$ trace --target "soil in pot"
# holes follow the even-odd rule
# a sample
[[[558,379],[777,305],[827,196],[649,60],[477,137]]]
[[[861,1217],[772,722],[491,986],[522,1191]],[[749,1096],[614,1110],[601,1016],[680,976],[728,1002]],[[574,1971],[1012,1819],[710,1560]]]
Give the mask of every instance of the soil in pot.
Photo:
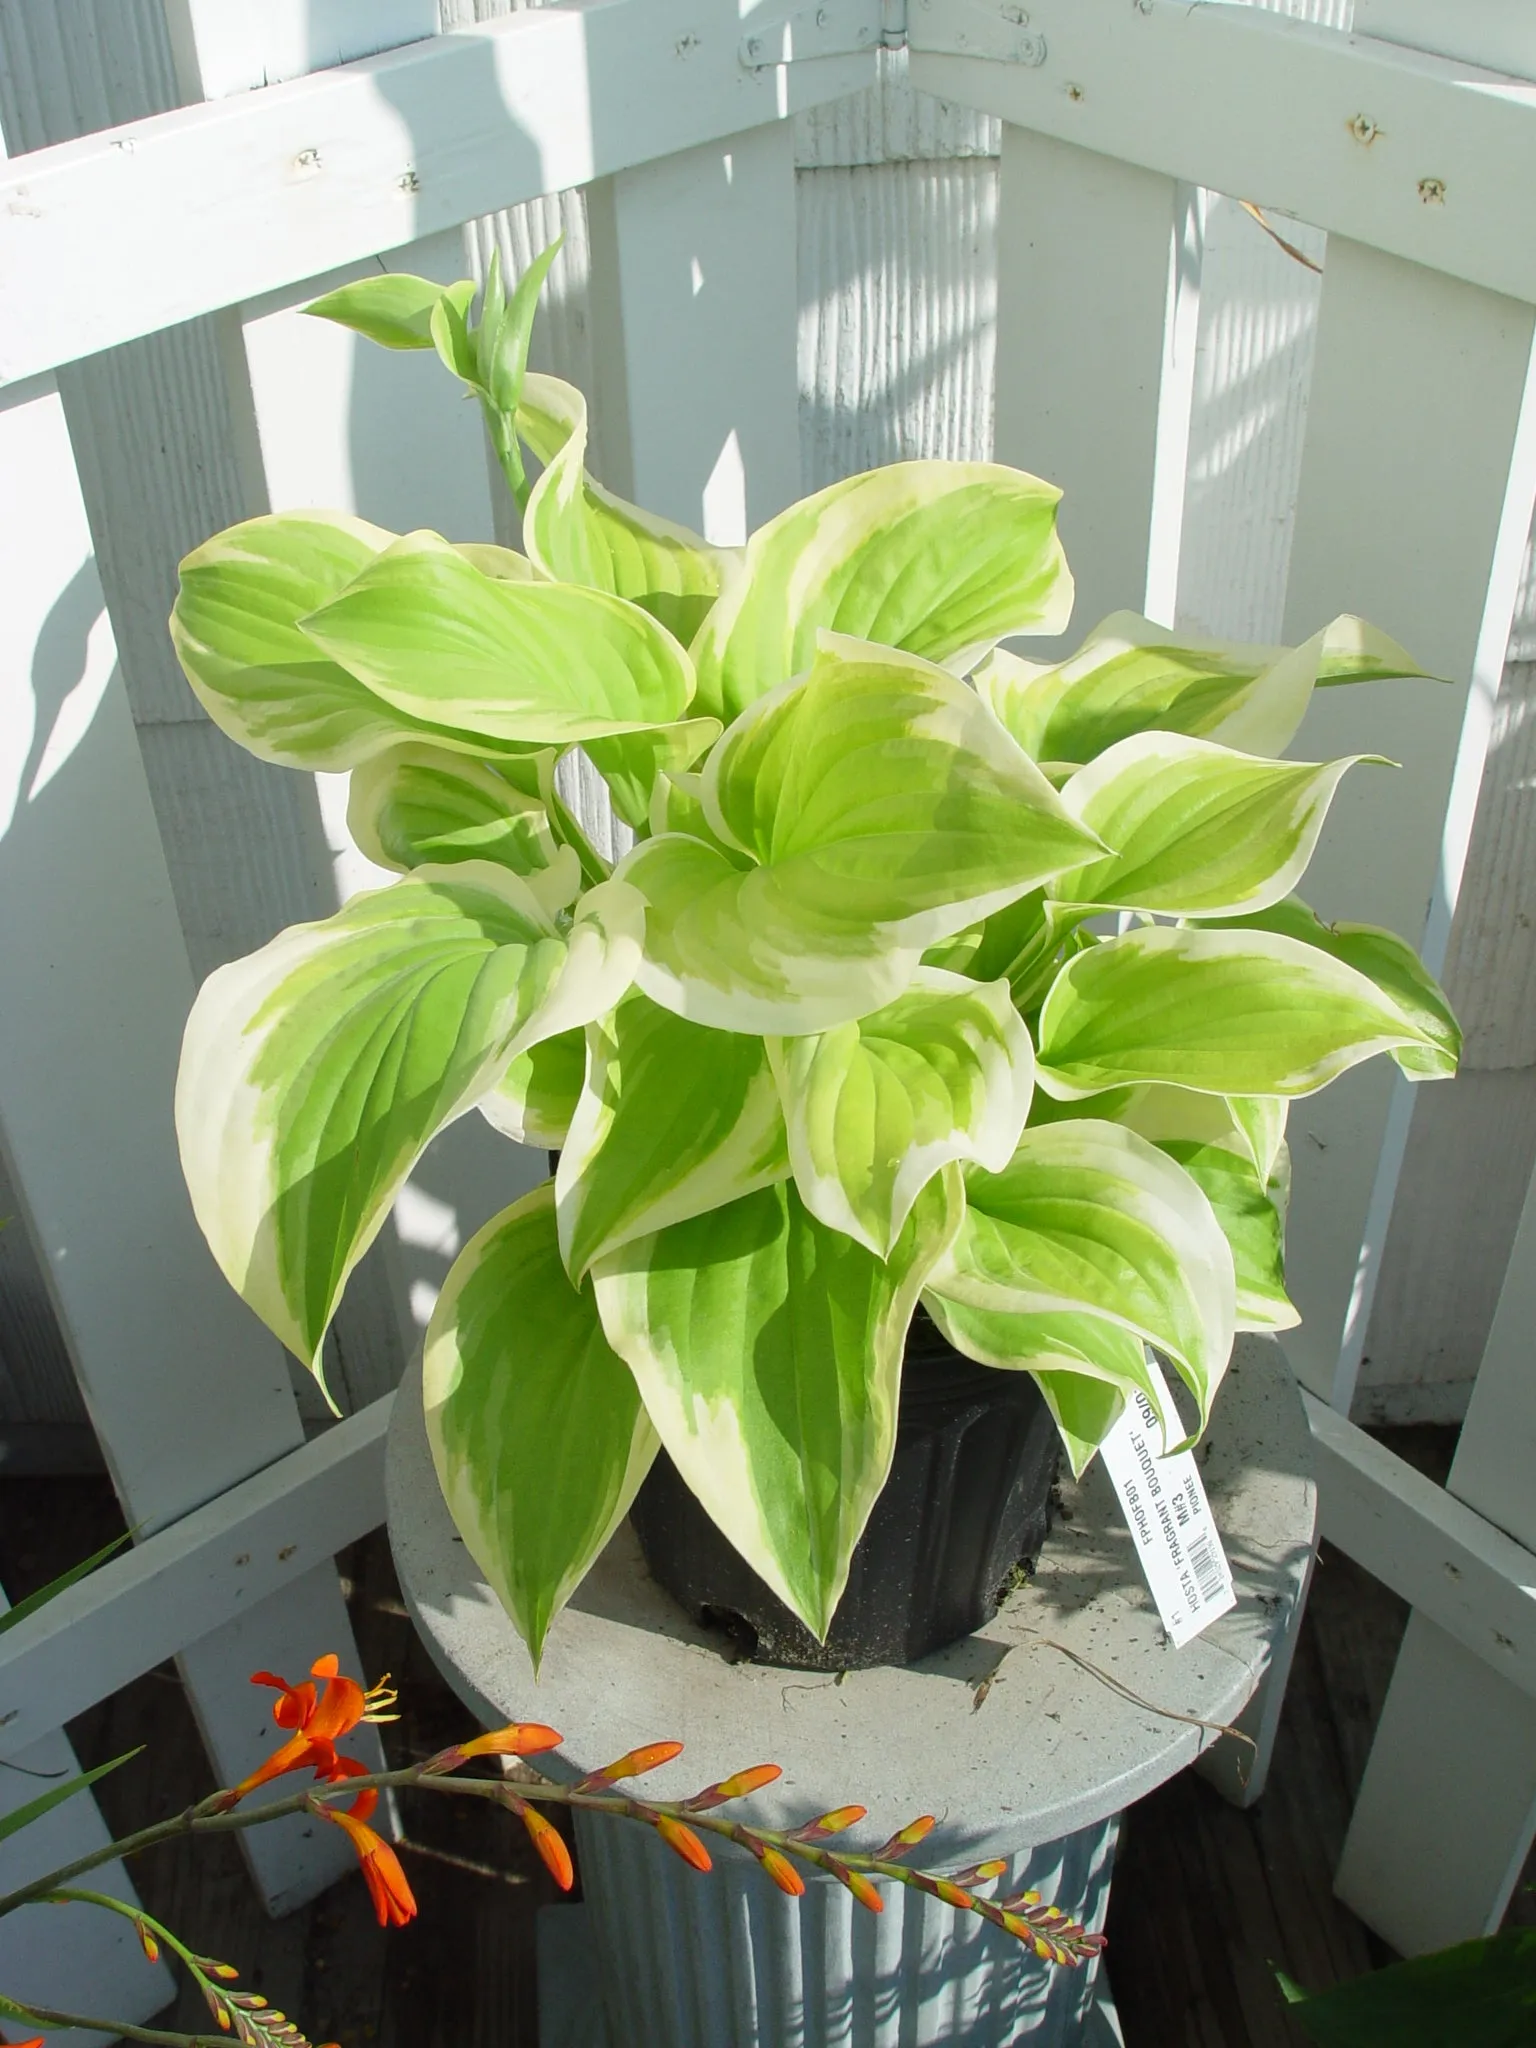
[[[1033,1565],[1048,1528],[1060,1439],[1032,1375],[981,1367],[951,1348],[920,1307],[909,1332],[902,1377],[897,1440],[891,1472],[853,1556],[848,1583],[825,1645],[820,1644],[726,1541],[661,1451],[631,1509],[631,1520],[653,1577],[696,1619],[727,1630],[743,1655],[764,1663],[825,1672],[913,1662],[988,1623],[1021,1566]]]

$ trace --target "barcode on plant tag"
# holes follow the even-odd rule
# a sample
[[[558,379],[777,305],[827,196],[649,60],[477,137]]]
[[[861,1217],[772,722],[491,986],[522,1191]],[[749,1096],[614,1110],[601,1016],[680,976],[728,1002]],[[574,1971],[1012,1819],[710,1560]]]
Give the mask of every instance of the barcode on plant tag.
[[[1136,1393],[1101,1448],[1101,1456],[1114,1485],[1148,1585],[1166,1630],[1177,1646],[1186,1643],[1236,1603],[1230,1569],[1191,1453],[1164,1454],[1164,1437],[1154,1406],[1145,1394]],[[1168,1415],[1175,1413],[1157,1366],[1149,1358],[1148,1369]]]

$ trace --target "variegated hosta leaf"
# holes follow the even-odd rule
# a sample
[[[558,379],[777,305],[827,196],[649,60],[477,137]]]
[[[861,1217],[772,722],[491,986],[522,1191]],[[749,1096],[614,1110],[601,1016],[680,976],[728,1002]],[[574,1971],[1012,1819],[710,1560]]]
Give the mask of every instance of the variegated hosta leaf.
[[[681,834],[700,840],[724,858],[727,864],[743,871],[753,865],[751,858],[721,838],[709,821],[703,802],[703,778],[698,773],[674,772],[659,774],[653,790],[648,822],[650,835]]]
[[[894,1244],[921,1189],[948,1161],[970,1160],[999,1171],[1010,1159],[1024,1126],[1033,1087],[1033,1047],[1003,981],[983,985],[933,968],[919,968],[905,993],[880,1011],[816,1036],[769,1039],[768,1048],[787,1121],[789,1152],[800,1197],[815,1216],[885,1258]]]
[[[649,729],[588,740],[583,749],[607,784],[616,814],[641,834],[649,831],[651,807],[659,776],[685,773],[721,734],[720,722],[712,718],[695,718]]]
[[[493,1088],[479,1100],[478,1109],[492,1126],[519,1143],[550,1148],[564,1146],[583,1085],[586,1065],[586,1037],[584,1029],[574,1028],[537,1043],[516,1056]]]
[[[421,350],[433,347],[431,320],[437,306],[446,296],[466,311],[475,293],[472,279],[449,286],[401,272],[363,277],[315,300],[303,309],[306,314],[334,322],[394,350]]]
[[[415,737],[467,753],[498,756],[511,750],[502,742],[460,733],[386,703],[354,675],[324,654],[296,623],[332,600],[396,540],[389,532],[341,513],[305,512],[268,515],[241,523],[212,538],[183,559],[170,629],[178,659],[199,701],[223,731],[261,759],[310,770],[343,770],[404,739]]]
[[[1170,1435],[1177,1417],[1164,1411],[1161,1389],[1149,1371],[1142,1339],[1119,1325],[1085,1312],[1014,1313],[950,1300],[930,1291],[924,1303],[948,1341],[964,1354],[988,1366],[1029,1371],[1036,1379],[1057,1426],[1075,1478],[1080,1478],[1097,1449],[1121,1415],[1129,1391],[1144,1393]]]
[[[1077,773],[1063,789],[1063,803],[1116,852],[1051,880],[1047,892],[1054,900],[1110,908],[1129,908],[1182,917],[1237,915],[1281,900],[1295,884],[1311,858],[1335,790],[1347,769],[1364,756],[1317,765],[1261,760],[1196,738],[1150,731],[1119,742]]]
[[[1070,617],[1073,585],[1055,529],[1058,489],[1022,472],[989,463],[903,462],[839,482],[791,507],[750,537],[744,561],[729,568],[720,600],[693,643],[699,674],[698,707],[730,720],[753,701],[810,666],[821,628],[902,649],[963,673],[979,653],[1011,633],[1060,633]]]
[[[341,592],[301,622],[305,638],[403,714],[502,742],[566,743],[676,720],[687,705],[694,684],[688,656],[671,635],[637,607],[600,591],[544,582],[515,582],[486,575],[433,533],[410,533],[377,557]]]
[[[550,911],[568,906],[581,885],[580,866],[573,852],[555,840],[542,802],[511,784],[493,765],[433,747],[411,742],[382,752],[352,771],[346,824],[356,845],[372,862],[404,872],[423,865],[489,859],[528,877]]]
[[[1433,1037],[1355,969],[1309,945],[1267,931],[1153,926],[1112,938],[1076,954],[1061,968],[1042,1007],[1038,1035],[1040,1085],[1052,1095],[1069,1100],[1126,1084],[1160,1081],[1208,1094],[1297,1096],[1311,1093],[1378,1051],[1433,1045]]]
[[[398,1190],[433,1134],[483,1095],[516,1052],[611,1008],[630,980],[639,945],[640,906],[621,884],[593,890],[568,932],[545,909],[524,879],[487,862],[425,869],[384,889],[357,896],[332,918],[287,930],[256,954],[218,970],[202,987],[188,1020],[177,1087],[176,1119],[183,1166],[197,1218],[227,1279],[284,1343],[313,1368],[347,1277],[379,1229]]]
[[[706,1029],[661,1009],[636,989],[611,1014],[589,1025],[586,1082],[562,1152],[557,1179],[560,1237],[569,1270],[578,1285],[595,1259],[635,1238],[703,1214],[789,1175],[783,1112],[761,1038]]]
[[[1315,685],[1423,674],[1404,650],[1361,620],[1344,615],[1296,649],[1203,641],[1159,627],[1138,615],[1124,611],[1105,618],[1070,659],[1052,668],[1030,664],[1000,649],[975,674],[977,690],[1025,751],[1041,762],[1086,763],[1133,734],[1156,729],[1202,737],[1254,755],[1278,756],[1295,736]]]
[[[908,1325],[925,1280],[957,1226],[963,1203],[958,1168],[950,1166],[924,1190],[890,1259],[884,1262],[814,1218],[785,1181],[620,1248],[593,1271],[605,1335],[634,1373],[653,1423],[683,1478],[729,1541],[820,1640],[824,1640],[846,1582],[851,1554],[887,1476],[894,1445],[901,1361]]]
[[[1159,1148],[1183,1167],[1206,1195],[1233,1253],[1236,1282],[1236,1328],[1241,1331],[1275,1331],[1295,1327],[1301,1317],[1286,1293],[1284,1278],[1285,1213],[1289,1194],[1289,1158],[1284,1146],[1280,1148],[1269,1183],[1260,1180],[1250,1157],[1221,1144],[1169,1138],[1159,1141]]]
[[[808,677],[763,699],[733,725],[712,753],[702,781],[705,813],[716,832],[760,863],[747,872],[692,838],[662,837],[637,847],[619,870],[647,900],[647,943],[639,983],[659,1004],[717,1028],[788,1036],[824,1030],[881,1007],[904,989],[922,948],[1012,900],[1099,844],[1066,813],[1057,795],[963,684],[932,665],[860,643],[829,639]]]
[[[1234,1280],[1232,1254],[1207,1199],[1192,1179],[1148,1141],[1115,1124],[1086,1119],[1027,1129],[1010,1164],[1000,1173],[966,1172],[966,1218],[947,1258],[929,1279],[930,1290],[947,1301],[1014,1314],[1086,1312],[1121,1325],[1168,1354],[1200,1404],[1200,1429],[1227,1363],[1234,1329]]]
[[[1392,1056],[1409,1079],[1448,1078],[1456,1072],[1462,1045],[1461,1031],[1442,990],[1407,942],[1389,930],[1361,924],[1324,922],[1299,899],[1291,898],[1250,917],[1234,921],[1231,929],[1272,931],[1317,948],[1369,978],[1423,1034],[1422,1041],[1393,1049]]]
[[[552,579],[607,591],[636,603],[667,627],[685,646],[692,640],[718,595],[723,570],[734,552],[716,549],[696,533],[645,511],[608,492],[584,471],[588,438],[587,404],[579,390],[556,378],[531,372],[525,380],[516,420],[522,437],[546,466],[529,499],[523,522],[524,539],[534,560]]]
[[[468,1550],[522,1635],[537,1671],[547,1631],[628,1510],[658,1443],[629,1370],[606,1343],[590,1291],[576,1292],[565,1276],[556,1239],[552,1183],[546,1183],[490,1221],[466,1246],[449,1274],[425,1334],[423,1382],[427,1429],[442,1494]]]

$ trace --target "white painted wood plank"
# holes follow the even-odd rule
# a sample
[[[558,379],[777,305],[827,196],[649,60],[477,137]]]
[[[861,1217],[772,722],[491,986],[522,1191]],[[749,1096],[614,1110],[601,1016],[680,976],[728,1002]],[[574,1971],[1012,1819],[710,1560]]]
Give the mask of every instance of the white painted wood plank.
[[[0,1921],[0,1988],[19,2002],[139,2023],[147,2021],[174,1997],[175,1982],[165,1962],[150,1965],[129,1922],[99,1909],[72,1905],[23,1910]],[[0,1892],[9,1891],[104,1845],[112,1838],[93,1795],[87,1790],[0,1845]],[[53,1724],[69,1715],[57,1709],[39,1723],[53,1732],[39,1734],[0,1771],[0,1819],[11,1813],[60,1780],[78,1775],[81,1767],[68,1740]],[[114,1860],[93,1874],[89,1887],[136,1905],[139,1898],[122,1860]],[[50,2036],[62,2048],[101,2048],[116,2035],[75,2030]],[[0,2018],[0,2041],[20,2041],[29,2033],[21,2024]],[[0,1614],[8,1604],[0,1589]]]
[[[1412,1614],[1375,1739],[1334,1885],[1339,1898],[1404,1955],[1423,1953],[1497,1930],[1536,1833],[1536,1725],[1530,1695],[1476,1657],[1421,1613]]]
[[[1342,609],[1363,613],[1407,645],[1447,683],[1393,682],[1318,693],[1295,747],[1309,759],[1379,750],[1403,764],[1397,771],[1359,771],[1343,789],[1307,878],[1307,896],[1323,913],[1387,925],[1423,946],[1431,969],[1441,966],[1482,764],[1487,708],[1497,690],[1536,484],[1536,423],[1528,397],[1533,321],[1531,308],[1335,237],[1330,240],[1285,617],[1285,638],[1298,640]],[[1296,1179],[1287,1273],[1304,1322],[1285,1345],[1308,1387],[1346,1407],[1364,1340],[1393,1190],[1407,1135],[1407,1091],[1389,1119],[1390,1080],[1377,1063],[1298,1105],[1291,1130]]]
[[[0,1758],[10,1756],[232,1618],[250,1610],[383,1522],[383,1443],[393,1396],[387,1396],[106,1564],[0,1638]]]
[[[592,240],[595,386],[604,421],[606,480],[611,487],[726,544],[734,544],[798,496],[795,174],[792,131],[787,123],[754,129],[622,173],[588,194]]]
[[[37,153],[0,179],[0,273],[6,281],[0,376],[14,379],[404,244],[491,210],[741,131],[866,83],[873,59],[849,57],[749,71],[739,62],[740,17],[724,0],[583,0],[583,4],[531,11],[314,76],[153,118],[115,136],[92,136]],[[64,320],[50,279],[89,273],[94,287]],[[833,0],[851,21],[874,15],[874,0]]]
[[[1533,104],[1529,87],[1445,58],[1427,57],[1256,8],[1156,0],[1133,12],[1116,0],[1039,0],[1030,8],[1028,32],[1046,51],[1036,67],[937,53],[957,43],[956,24],[1001,26],[1006,9],[991,0],[937,0],[912,12],[910,77],[916,87],[1051,136],[1255,202],[1501,292],[1536,298],[1536,257],[1522,231],[1520,209],[1532,182]],[[1418,188],[1425,177],[1445,182],[1445,204],[1424,201]],[[1361,113],[1376,131],[1369,144],[1357,140],[1352,124]]]
[[[1536,1554],[1475,1509],[1420,1473],[1315,1396],[1304,1395],[1317,1458],[1320,1533],[1411,1604],[1475,1658],[1525,1694],[1536,1695]]]
[[[1032,659],[1070,650],[1101,617],[1118,608],[1142,609],[1147,594],[1154,511],[1176,520],[1183,492],[1158,487],[1158,470],[1176,451],[1158,436],[1160,403],[1188,422],[1187,400],[1164,375],[1175,232],[1184,225],[1184,200],[1174,180],[1008,124],[1003,132],[998,234],[996,458],[1039,474],[1064,489],[1059,526],[1078,590],[1071,632],[1058,640],[1032,639],[1026,644]],[[1177,557],[1176,535],[1160,535],[1157,599],[1170,602]],[[1178,367],[1186,384],[1192,373],[1192,348]]]

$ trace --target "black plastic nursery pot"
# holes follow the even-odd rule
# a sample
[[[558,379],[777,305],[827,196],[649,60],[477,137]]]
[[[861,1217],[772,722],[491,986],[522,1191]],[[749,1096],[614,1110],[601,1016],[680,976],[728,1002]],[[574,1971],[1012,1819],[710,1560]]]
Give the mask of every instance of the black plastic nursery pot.
[[[652,1575],[695,1619],[728,1630],[744,1654],[761,1663],[825,1672],[913,1662],[982,1627],[993,1617],[1019,1566],[1034,1563],[1047,1532],[1060,1441],[1033,1376],[982,1367],[954,1350],[920,1308],[907,1338],[893,1467],[852,1559],[849,1579],[825,1645],[819,1643],[722,1536],[662,1451],[631,1508],[632,1523]]]

